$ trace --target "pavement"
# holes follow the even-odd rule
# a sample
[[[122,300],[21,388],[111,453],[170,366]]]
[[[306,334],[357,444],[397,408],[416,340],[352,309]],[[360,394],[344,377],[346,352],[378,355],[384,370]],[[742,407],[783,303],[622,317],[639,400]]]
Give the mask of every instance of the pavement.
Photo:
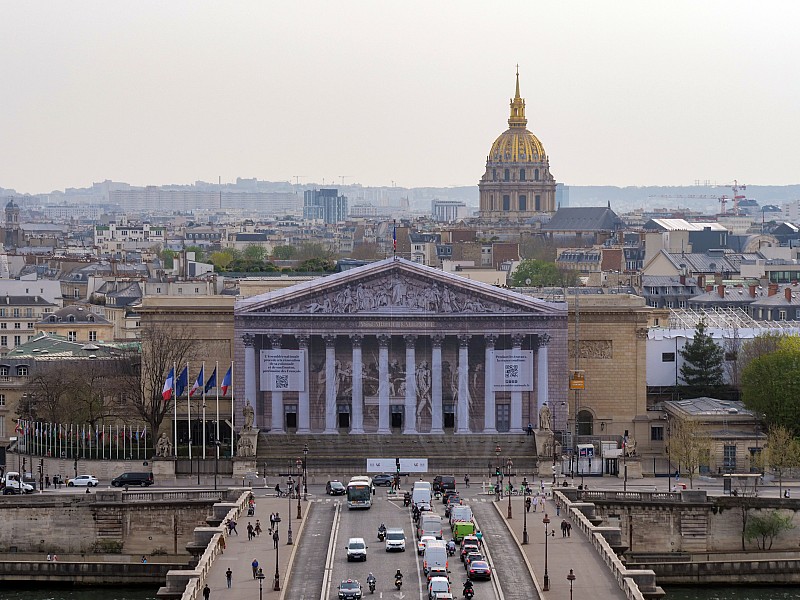
[[[612,574],[581,530],[573,524],[569,537],[562,537],[560,524],[566,517],[566,511],[557,511],[554,502],[548,498],[543,509],[542,505],[524,515],[524,499],[520,496],[511,496],[512,518],[508,518],[508,498],[495,503],[495,507],[522,549],[534,573],[541,596],[551,600],[572,600],[572,595],[567,577],[571,568],[575,577],[572,586],[575,598],[600,598],[607,600],[626,598]],[[542,521],[546,513],[550,521],[546,529],[549,534],[555,531],[555,536],[549,535],[547,539],[547,569],[550,585],[549,591],[543,592],[545,566],[545,526]],[[529,544],[521,545],[526,520]]]
[[[282,591],[297,545],[287,545],[287,530],[289,523],[289,499],[275,497],[273,491],[254,488],[253,492],[256,499],[255,515],[249,518],[245,512],[237,522],[238,536],[234,534],[226,537],[226,547],[224,553],[214,560],[207,581],[211,591],[210,600],[225,598],[240,600],[259,600],[265,598],[277,599],[282,597]],[[291,501],[291,524],[293,541],[300,539],[310,503],[301,501],[302,520],[297,520],[297,499]],[[275,512],[279,513],[281,520],[278,527],[279,534],[278,551],[274,550],[274,543],[269,533],[269,516]],[[249,542],[247,532],[248,521],[255,526],[256,519],[260,520],[262,534]],[[256,559],[265,576],[259,590],[259,581],[253,577],[251,563]],[[273,590],[276,568],[276,553],[277,555],[277,567],[281,591]],[[232,572],[232,587],[228,590],[225,573],[229,567]]]

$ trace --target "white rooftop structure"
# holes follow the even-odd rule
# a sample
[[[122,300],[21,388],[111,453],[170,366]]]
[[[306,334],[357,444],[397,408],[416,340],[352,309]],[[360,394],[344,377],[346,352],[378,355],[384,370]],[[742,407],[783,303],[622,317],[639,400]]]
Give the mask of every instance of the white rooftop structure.
[[[650,220],[667,231],[702,231],[706,230],[717,231],[728,231],[728,228],[716,222],[690,222],[683,219],[655,218]]]

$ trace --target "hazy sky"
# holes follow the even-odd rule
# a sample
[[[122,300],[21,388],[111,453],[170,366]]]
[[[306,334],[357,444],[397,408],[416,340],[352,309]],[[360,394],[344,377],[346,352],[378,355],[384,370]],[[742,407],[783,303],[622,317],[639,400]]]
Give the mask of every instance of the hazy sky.
[[[543,141],[556,180],[575,185],[690,185],[697,179],[758,184],[800,183],[800,1],[549,1],[358,1],[304,0],[243,2],[227,1],[0,1],[0,186],[35,193],[112,179],[137,185],[232,180],[238,176],[277,181],[325,182],[412,186],[476,185],[493,139],[505,130],[517,62],[531,130]]]

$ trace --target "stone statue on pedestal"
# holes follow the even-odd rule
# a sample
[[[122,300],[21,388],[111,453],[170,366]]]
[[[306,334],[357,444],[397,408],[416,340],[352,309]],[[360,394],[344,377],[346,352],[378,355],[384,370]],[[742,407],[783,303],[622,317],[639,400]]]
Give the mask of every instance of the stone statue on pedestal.
[[[254,421],[254,410],[248,399],[245,405],[242,410],[243,414],[244,422],[242,429],[243,432],[252,430],[253,425]]]
[[[551,431],[551,412],[547,404],[545,402],[541,408],[539,414],[539,429],[545,431]]]
[[[156,444],[156,457],[171,457],[173,454],[173,446],[166,433],[163,431]]]

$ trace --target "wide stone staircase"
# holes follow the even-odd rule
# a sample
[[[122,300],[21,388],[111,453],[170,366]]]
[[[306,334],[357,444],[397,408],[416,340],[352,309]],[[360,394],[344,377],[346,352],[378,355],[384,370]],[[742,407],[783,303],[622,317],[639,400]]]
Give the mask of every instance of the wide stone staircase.
[[[508,460],[512,460],[511,472],[520,478],[524,475],[531,476],[535,471],[537,463],[536,448],[533,436],[506,434],[485,435],[481,434],[404,435],[398,434],[386,435],[314,434],[308,435],[263,433],[258,436],[257,463],[259,472],[265,471],[267,476],[297,472],[296,461],[303,458],[304,445],[308,445],[307,467],[310,475],[324,476],[330,474],[341,476],[365,472],[367,458],[428,458],[428,474],[454,474],[460,477],[465,473],[487,475],[499,464],[505,468]],[[499,458],[495,451],[500,446]]]

